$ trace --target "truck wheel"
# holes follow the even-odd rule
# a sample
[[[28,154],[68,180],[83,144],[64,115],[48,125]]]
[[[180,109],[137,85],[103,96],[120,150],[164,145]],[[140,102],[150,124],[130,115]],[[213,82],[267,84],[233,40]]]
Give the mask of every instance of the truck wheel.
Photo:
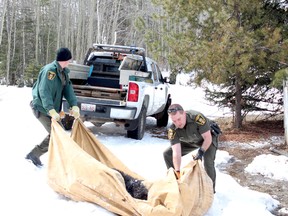
[[[136,129],[134,130],[127,131],[127,137],[130,138],[140,140],[143,138],[145,132],[146,120],[146,116],[147,108],[144,106],[143,106],[138,118],[138,121]]]
[[[169,98],[167,102],[164,110],[163,111],[161,118],[157,119],[157,127],[166,127],[168,123],[169,117],[168,113],[167,111],[169,107],[171,104],[171,99]]]

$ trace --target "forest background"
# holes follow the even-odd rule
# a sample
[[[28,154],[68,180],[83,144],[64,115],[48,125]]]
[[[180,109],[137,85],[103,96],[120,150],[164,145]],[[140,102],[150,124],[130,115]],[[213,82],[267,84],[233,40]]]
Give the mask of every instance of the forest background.
[[[204,1],[190,0],[66,0],[0,0],[0,73],[1,83],[6,85],[31,86],[36,79],[40,68],[55,59],[55,52],[60,47],[68,47],[73,52],[73,60],[81,64],[88,50],[93,43],[130,45],[146,48],[146,55],[155,59],[164,71],[169,71],[171,81],[175,82],[177,73],[193,73],[193,84],[202,85],[204,80],[215,85],[215,89],[207,88],[206,97],[221,107],[230,107],[234,115],[234,127],[241,128],[243,119],[249,112],[261,111],[276,115],[283,113],[283,79],[286,79],[288,59],[288,21],[287,0],[224,0],[218,1],[210,0]]]

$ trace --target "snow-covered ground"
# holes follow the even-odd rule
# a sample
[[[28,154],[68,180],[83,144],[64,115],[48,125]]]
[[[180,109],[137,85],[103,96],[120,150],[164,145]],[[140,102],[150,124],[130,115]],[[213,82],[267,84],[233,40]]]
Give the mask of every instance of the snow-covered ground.
[[[0,162],[1,177],[0,182],[0,215],[11,216],[18,215],[41,216],[62,215],[76,216],[107,215],[114,215],[98,205],[84,202],[75,202],[55,193],[48,185],[46,176],[47,154],[41,157],[44,167],[39,169],[24,159],[25,155],[46,136],[46,132],[32,114],[29,105],[31,98],[31,88],[23,88],[0,86],[0,137],[1,141]],[[148,131],[142,140],[135,140],[126,138],[126,132],[122,127],[118,127],[113,123],[107,123],[98,129],[88,122],[84,123],[98,138],[104,144],[133,171],[150,180],[163,177],[167,171],[161,154],[169,145],[168,140],[154,137]],[[270,195],[241,187],[233,178],[217,169],[216,193],[214,197],[214,201],[206,216],[251,216],[259,215],[264,216],[273,215],[269,212],[277,207],[280,203]],[[221,110],[205,101],[202,89],[175,85],[171,85],[171,90],[173,103],[181,103],[185,109],[197,109],[210,118],[229,115],[229,110]],[[283,156],[259,155],[244,171],[252,173],[260,173],[270,178],[288,180],[288,158]],[[217,166],[227,163],[232,156],[225,151],[218,150],[216,161]],[[157,125],[153,118],[147,118],[147,128],[152,128]],[[253,142],[254,146],[264,144]],[[187,156],[184,161],[189,160]]]

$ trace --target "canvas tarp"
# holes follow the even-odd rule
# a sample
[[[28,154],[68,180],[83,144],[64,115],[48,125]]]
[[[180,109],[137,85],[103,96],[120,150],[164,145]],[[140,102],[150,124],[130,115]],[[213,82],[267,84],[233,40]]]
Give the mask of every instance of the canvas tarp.
[[[71,134],[70,136],[56,121],[52,120],[52,124],[51,135],[48,154],[48,184],[57,192],[76,201],[85,201],[97,204],[110,211],[120,215],[129,216],[133,215],[154,216],[186,216],[190,215],[196,216],[204,215],[210,207],[214,197],[212,182],[204,170],[200,161],[192,161],[181,170],[183,176],[178,180],[176,179],[172,168],[168,170],[166,176],[156,181],[149,181],[132,171],[119,160],[108,148],[103,145],[89,129],[85,126],[81,120],[75,120]],[[120,170],[144,182],[148,189],[148,200],[141,200],[133,198],[126,190],[124,181],[121,175],[114,168]]]

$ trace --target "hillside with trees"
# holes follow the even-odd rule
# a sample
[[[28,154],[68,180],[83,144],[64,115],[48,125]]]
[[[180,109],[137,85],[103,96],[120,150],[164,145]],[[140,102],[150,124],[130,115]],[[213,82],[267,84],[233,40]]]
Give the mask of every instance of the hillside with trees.
[[[4,84],[9,85],[31,85],[36,78],[40,67],[54,59],[57,48],[65,46],[72,50],[74,60],[78,63],[82,63],[88,48],[94,43],[129,45],[133,45],[145,48],[148,55],[157,60],[164,70],[170,70],[172,82],[178,73],[182,72],[195,74],[195,83],[199,85],[204,81],[215,85],[216,89],[207,89],[207,98],[219,106],[230,107],[235,116],[234,127],[241,128],[243,120],[248,113],[254,111],[261,111],[270,112],[272,116],[283,113],[282,79],[286,77],[288,60],[288,21],[287,0],[275,0],[271,1],[263,0],[248,1],[228,0],[223,1],[145,0],[89,0],[85,1],[73,0],[0,0],[0,77]]]

